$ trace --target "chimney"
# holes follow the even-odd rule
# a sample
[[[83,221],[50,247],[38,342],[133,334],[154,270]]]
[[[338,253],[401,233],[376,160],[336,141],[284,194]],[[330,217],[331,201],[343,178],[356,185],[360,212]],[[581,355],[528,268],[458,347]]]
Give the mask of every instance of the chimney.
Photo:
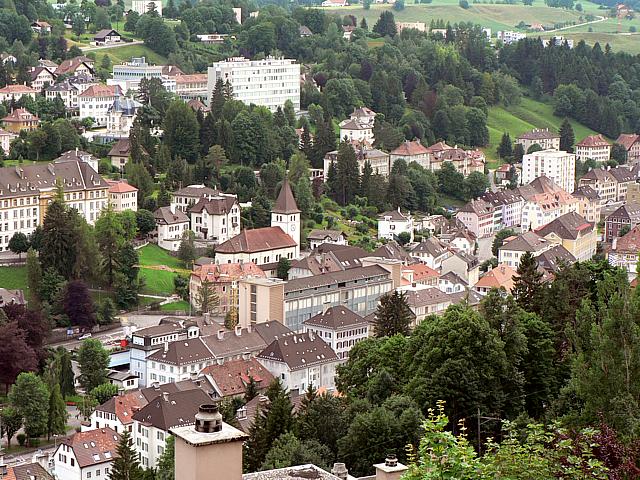
[[[163,350],[165,354],[166,352],[167,354],[169,347],[169,343],[165,341],[164,344]]]
[[[407,467],[400,463],[399,463],[395,454],[388,454],[384,463],[373,465],[376,471],[375,480],[399,480],[408,469]]]
[[[202,433],[207,433],[222,432],[222,415],[219,413],[218,404],[204,404],[200,405],[198,413],[195,416],[195,431]]]
[[[198,373],[196,372],[191,372],[190,375],[190,379],[191,381],[195,381],[197,379]]]
[[[348,478],[348,471],[345,464],[343,463],[335,463],[331,471],[331,473],[337,477],[341,480],[347,480]]]
[[[240,325],[236,325],[238,326],[235,326],[235,335],[239,337],[242,335],[242,327]]]
[[[217,336],[218,340],[224,340],[224,331],[225,330],[221,329],[217,331]]]
[[[168,402],[169,400],[169,393],[167,392],[162,392],[162,395],[163,401]]]

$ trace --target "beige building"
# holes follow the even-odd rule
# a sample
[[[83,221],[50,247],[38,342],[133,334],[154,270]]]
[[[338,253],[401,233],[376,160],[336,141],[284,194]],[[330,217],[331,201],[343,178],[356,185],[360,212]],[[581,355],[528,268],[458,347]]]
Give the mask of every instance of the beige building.
[[[596,254],[597,240],[597,232],[594,224],[585,220],[582,216],[574,212],[571,212],[561,216],[550,223],[536,230],[536,233],[546,239],[550,242],[561,245],[574,256],[577,261],[585,261],[590,259]]]
[[[597,224],[600,220],[601,208],[602,200],[596,191],[588,185],[578,187],[573,193],[572,195],[579,200],[578,213],[586,219],[586,220]],[[640,202],[640,190],[638,193],[638,199]]]
[[[29,86],[25,85],[7,85],[0,89],[0,102],[9,102],[13,100],[17,102],[19,100],[26,96],[35,99],[36,95],[38,94],[38,90]]]
[[[397,159],[403,159],[408,164],[414,161],[426,169],[430,169],[430,157],[429,150],[421,144],[419,140],[413,141],[406,141],[392,151],[390,153],[390,164],[393,165]]]
[[[207,92],[208,74],[185,74],[183,75],[179,75],[175,77],[176,87],[176,93],[182,100],[187,101],[195,99],[206,100],[207,96]]]
[[[616,141],[617,144],[623,145],[626,151],[627,159],[627,164],[636,164],[640,159],[640,135],[636,134],[621,134]]]
[[[248,278],[242,279],[238,282],[239,321],[242,328],[247,328],[255,324],[263,323],[274,320],[284,323],[285,314],[284,309],[284,289],[286,282],[276,278]]]
[[[369,162],[374,174],[379,174],[387,177],[390,172],[390,155],[387,153],[369,146],[363,143],[356,143],[354,146],[355,151],[360,173],[363,172],[366,162]],[[324,160],[323,171],[325,181],[328,177],[328,173],[332,163],[337,166],[337,150],[329,152],[325,155]]]
[[[576,157],[574,154],[552,149],[548,149],[524,155],[522,162],[522,173],[521,184],[526,184],[543,175],[549,178],[565,191],[571,194],[575,189],[575,163]]]
[[[398,33],[401,33],[403,30],[412,29],[416,30],[420,32],[427,32],[427,26],[425,22],[396,22],[396,28]]]
[[[599,163],[605,163],[610,159],[611,149],[611,144],[600,134],[587,136],[576,145],[575,150],[577,159],[584,161],[588,159],[591,159]]]
[[[521,144],[525,153],[534,145],[539,145],[544,150],[552,149],[555,150],[559,150],[560,146],[560,135],[547,129],[534,129],[519,136],[516,141],[517,144]]]
[[[126,210],[137,211],[138,207],[138,198],[137,200],[138,189],[125,181],[116,181],[108,180],[109,188],[109,202],[112,206],[114,211],[121,212]]]
[[[131,146],[128,138],[120,138],[117,142],[111,149],[107,155],[110,160],[112,166],[119,169],[123,171],[129,159]]]

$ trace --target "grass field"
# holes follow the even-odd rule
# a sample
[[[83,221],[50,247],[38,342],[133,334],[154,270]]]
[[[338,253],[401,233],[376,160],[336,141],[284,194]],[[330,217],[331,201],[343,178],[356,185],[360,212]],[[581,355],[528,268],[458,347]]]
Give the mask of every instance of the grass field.
[[[109,56],[112,64],[118,64],[130,61],[132,57],[145,57],[149,63],[156,64],[166,64],[166,58],[156,53],[144,45],[140,44],[137,44],[98,50],[95,50],[96,60],[97,65],[101,64],[102,59],[105,55]]]
[[[173,268],[183,268],[182,262],[176,257],[172,256],[165,250],[154,244],[148,244],[138,250],[140,265],[145,266],[165,265],[165,266]]]
[[[27,284],[27,271],[26,266],[22,266],[18,267],[0,267],[0,288],[13,289],[22,289],[26,291],[28,289]]]
[[[186,301],[181,300],[181,301],[174,302],[166,304],[160,306],[160,311],[188,311],[189,309],[189,303]]]
[[[496,150],[505,131],[509,133],[512,140],[522,133],[535,128],[549,128],[557,131],[564,119],[554,116],[552,105],[524,97],[519,105],[508,107],[493,106],[489,111],[488,125],[490,136],[490,144],[483,149],[492,169],[497,163]],[[577,142],[586,136],[597,133],[574,120],[570,120]]]
[[[179,273],[168,270],[153,268],[165,266],[173,270],[177,270],[185,274],[189,271],[184,268],[182,262],[177,258],[171,255],[166,251],[154,244],[150,244],[138,250],[140,267],[139,276],[145,280],[145,286],[142,293],[146,294],[167,296],[172,294],[174,290],[173,278]]]
[[[139,272],[139,276],[144,279],[145,283],[142,293],[151,295],[170,296],[174,290],[173,278],[178,274],[170,271],[160,270],[154,270],[141,268]]]

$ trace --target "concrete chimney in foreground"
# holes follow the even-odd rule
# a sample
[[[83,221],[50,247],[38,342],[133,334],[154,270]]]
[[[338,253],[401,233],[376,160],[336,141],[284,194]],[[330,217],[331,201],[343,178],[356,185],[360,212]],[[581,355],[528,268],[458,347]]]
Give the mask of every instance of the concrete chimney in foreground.
[[[389,454],[383,463],[373,465],[376,471],[375,480],[399,480],[408,469],[407,467],[400,463],[399,463],[395,454]]]

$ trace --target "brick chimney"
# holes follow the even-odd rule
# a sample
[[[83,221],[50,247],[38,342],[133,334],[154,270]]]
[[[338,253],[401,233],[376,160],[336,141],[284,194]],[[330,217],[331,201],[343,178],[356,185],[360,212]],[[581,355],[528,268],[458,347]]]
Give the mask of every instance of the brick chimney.
[[[399,480],[408,469],[407,467],[400,463],[399,463],[395,454],[389,454],[383,463],[373,465],[376,471],[375,480]]]

